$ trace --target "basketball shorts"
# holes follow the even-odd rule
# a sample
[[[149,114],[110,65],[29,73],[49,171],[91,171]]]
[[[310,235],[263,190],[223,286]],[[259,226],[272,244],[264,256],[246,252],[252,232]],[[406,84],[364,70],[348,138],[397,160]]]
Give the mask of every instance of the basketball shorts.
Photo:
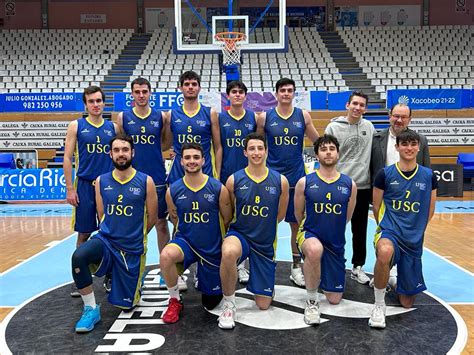
[[[205,255],[191,246],[178,232],[173,239],[167,244],[178,248],[182,252],[184,259],[182,263],[178,264],[178,272],[182,273],[192,265],[197,262],[197,266],[198,290],[204,294],[209,295],[222,295],[222,290],[219,270],[220,268],[220,255],[211,257]]]
[[[156,189],[158,200],[158,218],[161,219],[166,218],[168,214],[168,213],[165,195],[166,196],[167,185],[158,185],[157,184]]]
[[[142,282],[146,264],[146,254],[136,255],[138,254],[129,254],[116,248],[110,244],[108,240],[99,233],[91,237],[91,239],[98,239],[104,244],[103,253],[103,257],[99,265],[94,265],[90,266],[91,271],[97,276],[101,277],[111,273],[112,280],[111,291],[108,295],[108,301],[112,304],[120,308],[129,309],[137,305],[140,299]]]
[[[292,223],[297,223],[296,216],[295,218],[294,211],[294,203],[295,187],[290,187],[289,190],[289,197],[286,214],[285,217],[285,222]]]
[[[234,236],[239,239],[242,249],[242,254],[237,264],[239,264],[249,258],[249,262],[250,276],[247,285],[247,290],[256,295],[269,297],[273,297],[274,293],[276,268],[276,262],[270,257],[264,255],[243,235],[234,230],[229,230],[226,237]]]
[[[376,242],[377,242],[382,238],[386,238],[392,242],[394,249],[391,266],[397,265],[397,285],[396,292],[408,296],[415,295],[426,290],[426,287],[422,271],[422,267],[421,252],[419,256],[415,256],[408,252],[393,234],[387,231],[382,231],[380,237]]]
[[[305,240],[311,238],[315,238],[319,240],[323,247],[323,253],[321,259],[321,274],[320,287],[323,291],[340,293],[344,291],[345,283],[345,264],[346,260],[344,256],[344,250],[336,252],[326,243],[314,234],[308,231],[302,231],[298,233],[298,248],[303,259],[304,259],[304,255],[302,251],[302,246]]]
[[[98,230],[98,221],[96,209],[95,190],[95,180],[91,181],[76,177],[75,181],[74,183],[79,200],[78,206],[73,208],[73,218],[72,222],[74,231],[81,233],[91,233]]]

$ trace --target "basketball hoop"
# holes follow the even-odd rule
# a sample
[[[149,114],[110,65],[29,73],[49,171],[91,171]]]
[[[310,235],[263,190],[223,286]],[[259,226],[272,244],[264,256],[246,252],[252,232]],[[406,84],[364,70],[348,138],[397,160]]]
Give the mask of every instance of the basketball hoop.
[[[218,43],[222,50],[223,54],[223,65],[227,66],[231,65],[240,64],[240,60],[241,42],[246,39],[246,34],[239,32],[221,32],[216,34],[214,37],[219,43]]]

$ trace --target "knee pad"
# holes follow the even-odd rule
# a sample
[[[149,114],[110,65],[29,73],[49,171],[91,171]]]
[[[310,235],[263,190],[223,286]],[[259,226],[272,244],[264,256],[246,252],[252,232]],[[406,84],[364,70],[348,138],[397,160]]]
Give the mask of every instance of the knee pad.
[[[212,295],[202,294],[202,304],[207,310],[211,310],[215,308],[221,301],[223,297],[223,295],[222,294],[218,295]]]

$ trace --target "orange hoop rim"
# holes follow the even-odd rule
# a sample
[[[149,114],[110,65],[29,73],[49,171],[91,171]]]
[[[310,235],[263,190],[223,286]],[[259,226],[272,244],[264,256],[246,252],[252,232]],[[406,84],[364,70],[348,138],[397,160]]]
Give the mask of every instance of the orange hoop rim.
[[[225,31],[227,32],[220,32],[215,34],[215,36],[214,36],[216,40],[228,43],[234,43],[245,40],[246,36],[245,33],[239,32]]]
[[[224,47],[231,51],[235,49],[236,49],[237,45],[236,44],[241,41],[245,40],[246,36],[245,33],[239,32],[225,31],[227,32],[220,32],[215,34],[214,38],[219,41],[224,43]]]

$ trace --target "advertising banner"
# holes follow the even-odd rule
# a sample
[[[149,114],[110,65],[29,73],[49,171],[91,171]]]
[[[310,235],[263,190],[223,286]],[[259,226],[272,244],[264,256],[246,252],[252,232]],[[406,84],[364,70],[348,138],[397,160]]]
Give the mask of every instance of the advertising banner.
[[[150,95],[150,106],[158,110],[168,110],[177,108],[183,104],[184,100],[183,96],[181,92],[155,92]],[[133,98],[131,93],[118,92],[120,93],[114,93],[114,111],[118,112],[132,109],[134,105]],[[213,108],[220,112],[220,93],[214,92],[201,91],[200,93],[199,100],[202,104]]]
[[[244,108],[251,111],[256,112],[260,112],[267,111],[277,106],[277,101],[273,92],[248,92],[244,104]],[[310,111],[312,109],[311,102],[311,92],[307,91],[298,91],[295,93],[295,97],[293,101],[293,105],[304,110]],[[227,110],[230,108],[226,93],[221,93],[221,104],[222,110]]]
[[[389,6],[385,5],[380,5],[378,6],[359,6],[358,21],[359,26],[417,26],[421,24],[421,5],[393,5]]]
[[[463,166],[460,164],[433,164],[431,167],[433,171],[437,178],[438,182],[437,196],[448,197],[463,197]]]
[[[346,104],[352,92],[350,91],[344,91],[346,92],[330,93],[328,95],[328,109],[331,110],[346,110]]]
[[[387,109],[398,103],[407,104],[412,110],[423,109],[427,110],[432,109],[458,109],[465,108],[470,106],[470,90],[462,89],[409,89],[405,90],[387,90]]]
[[[0,201],[27,201],[50,200],[62,200],[66,198],[66,186],[63,169],[0,169]]]
[[[84,111],[84,106],[81,93],[46,93],[14,93],[0,94],[0,112],[61,112]]]

